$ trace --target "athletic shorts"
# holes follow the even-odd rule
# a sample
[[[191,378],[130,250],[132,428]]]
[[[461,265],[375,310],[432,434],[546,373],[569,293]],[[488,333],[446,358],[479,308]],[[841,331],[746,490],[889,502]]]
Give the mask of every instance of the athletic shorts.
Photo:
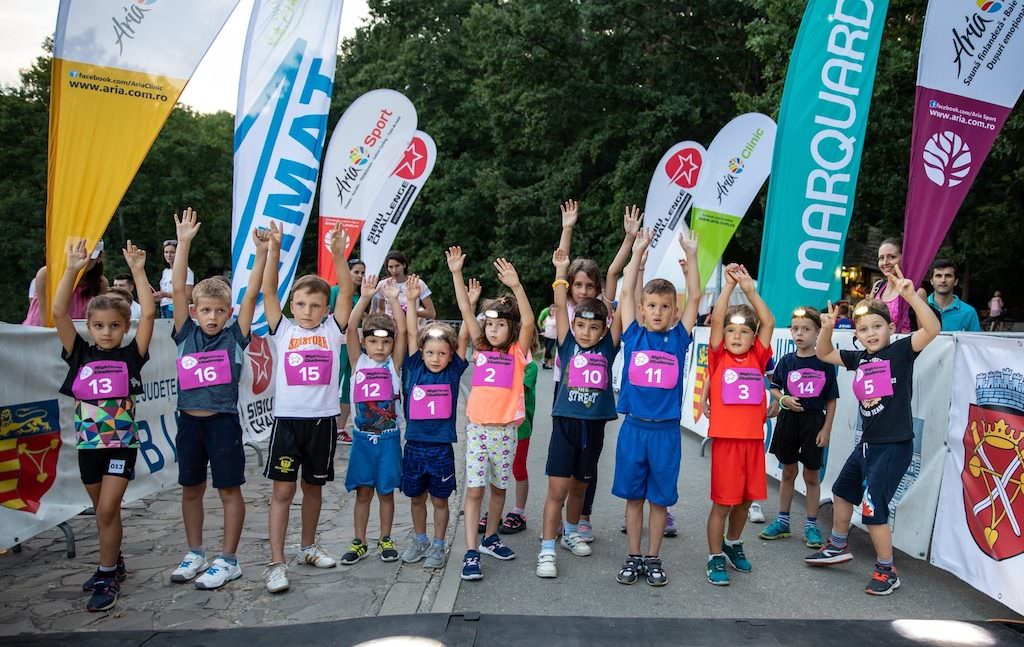
[[[710,498],[716,504],[728,506],[737,505],[747,501],[757,501],[767,499],[767,480],[765,468],[764,440],[751,439],[714,438],[711,447],[711,487]]]
[[[104,476],[110,475],[124,478],[130,481],[134,479],[138,448],[102,448],[100,449],[84,449],[78,451],[78,457],[81,480],[86,485],[101,483]]]
[[[803,464],[806,469],[817,470],[821,468],[824,450],[816,445],[816,439],[824,423],[825,412],[817,411],[795,412],[783,410],[778,415],[769,450],[783,465]]]
[[[237,413],[219,413],[206,417],[198,417],[179,411],[178,428],[175,443],[178,452],[179,474],[178,483],[183,486],[195,486],[206,482],[208,463],[213,477],[213,487],[218,488],[236,487],[244,484],[245,457],[242,431]]]
[[[427,491],[433,498],[448,499],[456,488],[456,472],[453,446],[449,443],[430,443],[415,441],[407,441],[404,450],[402,464],[401,489],[407,497],[417,497]]]
[[[485,487],[488,483],[503,490],[508,488],[512,479],[512,466],[517,445],[516,425],[479,425],[470,422],[467,426],[466,441],[466,487]]]
[[[345,479],[346,490],[351,492],[359,487],[372,487],[380,494],[387,495],[400,487],[402,470],[402,452],[399,428],[372,433],[354,429],[352,435],[352,443],[350,447],[348,466]]]
[[[647,421],[627,415],[623,421],[618,434],[612,494],[627,500],[648,500],[653,504],[666,507],[675,504],[678,499],[678,482],[681,458],[681,437],[678,420]]]
[[[857,445],[846,461],[832,486],[832,494],[860,507],[863,523],[867,525],[888,524],[890,502],[911,463],[913,455],[913,439],[895,443],[862,443]]]
[[[597,466],[603,447],[606,420],[597,420],[578,419],[560,416],[552,416],[552,431],[549,443],[548,454],[545,472],[547,476],[569,478],[588,483],[596,477]]]
[[[336,422],[334,416],[320,418],[275,418],[271,433],[268,461],[264,468],[264,476],[277,481],[296,482],[301,466],[303,480],[310,485],[321,485],[334,480],[334,457],[336,445]]]

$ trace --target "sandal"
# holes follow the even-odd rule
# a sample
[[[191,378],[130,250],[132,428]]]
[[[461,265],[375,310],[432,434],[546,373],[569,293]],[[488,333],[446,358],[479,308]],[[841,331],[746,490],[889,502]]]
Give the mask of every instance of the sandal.
[[[648,557],[644,559],[645,564],[646,580],[649,585],[658,587],[666,585],[668,580],[667,575],[662,567],[662,561],[657,557]]]
[[[625,561],[616,578],[619,583],[628,585],[636,583],[640,576],[644,574],[645,567],[643,558],[638,556],[628,556]]]
[[[498,530],[502,534],[514,534],[522,531],[526,529],[526,520],[524,516],[513,512],[508,512]]]

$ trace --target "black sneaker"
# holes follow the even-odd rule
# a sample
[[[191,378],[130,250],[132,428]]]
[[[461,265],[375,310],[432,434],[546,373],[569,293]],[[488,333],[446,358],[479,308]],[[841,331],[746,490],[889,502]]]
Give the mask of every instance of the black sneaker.
[[[814,566],[827,566],[846,562],[852,560],[853,556],[848,546],[837,547],[829,540],[826,545],[814,553],[804,558],[806,564]]]
[[[119,593],[120,584],[115,577],[106,577],[98,580],[94,586],[92,595],[87,604],[87,610],[91,612],[97,612],[109,610],[115,606]]]
[[[667,575],[662,567],[662,561],[657,557],[646,557],[644,560],[644,568],[646,575],[646,580],[649,585],[657,587],[666,585],[668,581]]]
[[[893,566],[886,566],[876,563],[874,572],[871,579],[866,587],[865,592],[870,595],[883,596],[888,595],[900,587],[900,582],[896,570]]]
[[[526,529],[526,520],[524,516],[513,512],[508,512],[498,529],[498,532],[502,534],[514,534],[522,531]]]
[[[85,592],[92,592],[99,580],[103,579],[108,575],[103,573],[97,568],[96,572],[84,582],[82,589]],[[127,574],[125,562],[123,556],[119,554],[114,575],[118,582],[125,581]]]
[[[619,583],[629,585],[636,583],[645,573],[645,565],[643,557],[637,556],[627,556],[627,557],[622,567],[619,571],[616,578]]]

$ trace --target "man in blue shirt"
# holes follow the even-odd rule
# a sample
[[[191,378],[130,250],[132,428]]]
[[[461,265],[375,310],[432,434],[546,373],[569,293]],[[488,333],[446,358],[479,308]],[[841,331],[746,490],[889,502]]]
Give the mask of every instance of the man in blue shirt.
[[[974,307],[960,299],[954,292],[958,284],[957,267],[953,261],[944,259],[937,259],[932,266],[931,281],[934,291],[927,299],[928,303],[941,312],[941,331],[981,331],[978,315]]]

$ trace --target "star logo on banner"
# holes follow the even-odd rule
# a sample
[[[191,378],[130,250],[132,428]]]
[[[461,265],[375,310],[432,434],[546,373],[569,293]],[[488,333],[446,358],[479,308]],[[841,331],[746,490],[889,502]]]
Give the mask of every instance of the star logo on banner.
[[[414,137],[405,150],[403,157],[396,169],[395,168],[394,174],[406,180],[415,180],[422,174],[426,166],[426,148],[424,142],[418,137]]]
[[[263,392],[269,386],[273,359],[269,345],[263,337],[253,334],[251,337],[248,353],[253,374],[252,385],[253,393],[258,394]]]
[[[680,151],[670,158],[666,164],[665,171],[671,182],[685,189],[693,188],[697,183],[699,176],[702,160],[699,152],[691,147]]]

